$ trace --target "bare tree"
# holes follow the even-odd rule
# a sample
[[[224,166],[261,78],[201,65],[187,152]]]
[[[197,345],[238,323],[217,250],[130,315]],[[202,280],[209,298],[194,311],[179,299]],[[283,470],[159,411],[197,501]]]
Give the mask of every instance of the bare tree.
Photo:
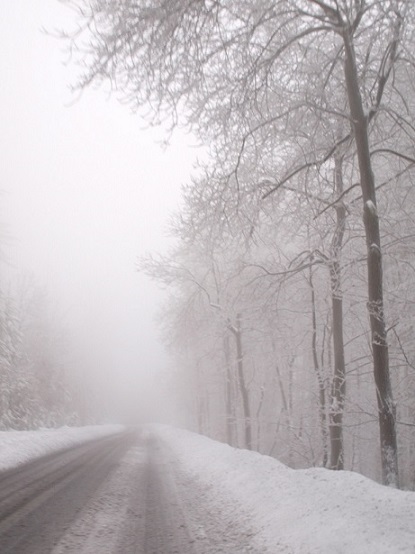
[[[364,225],[367,245],[368,305],[372,338],[373,366],[378,404],[382,468],[385,484],[398,484],[397,446],[394,407],[390,381],[382,279],[382,258],[373,157],[379,151],[414,163],[408,152],[392,148],[384,141],[373,146],[371,136],[383,117],[393,122],[406,147],[408,135],[413,137],[412,114],[405,103],[401,83],[408,78],[408,69],[413,62],[413,30],[414,6],[410,0],[346,0],[340,3],[334,0],[272,0],[234,2],[214,1],[155,0],[151,4],[137,0],[123,2],[98,0],[92,4],[81,0],[67,3],[78,6],[82,19],[75,43],[85,62],[85,72],[78,83],[81,88],[105,80],[134,108],[150,107],[156,121],[166,116],[174,126],[181,118],[203,138],[213,139],[213,152],[232,161],[236,178],[241,159],[255,150],[258,172],[273,159],[275,184],[263,196],[269,196],[284,184],[293,183],[299,174],[322,171],[343,144],[355,149],[358,165],[356,173],[364,206]],[[332,119],[346,121],[351,129],[338,139]],[[346,109],[339,100],[339,95],[348,97]],[[338,198],[350,193],[350,186]]]

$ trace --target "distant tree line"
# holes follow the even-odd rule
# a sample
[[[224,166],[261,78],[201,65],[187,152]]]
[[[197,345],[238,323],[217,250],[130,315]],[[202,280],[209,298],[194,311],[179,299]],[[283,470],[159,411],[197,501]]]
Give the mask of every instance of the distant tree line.
[[[41,427],[53,427],[80,423],[79,401],[74,383],[67,371],[66,365],[69,359],[63,328],[59,326],[59,320],[53,312],[47,295],[43,289],[35,285],[32,279],[24,278],[16,284],[0,291],[0,430],[29,430]]]

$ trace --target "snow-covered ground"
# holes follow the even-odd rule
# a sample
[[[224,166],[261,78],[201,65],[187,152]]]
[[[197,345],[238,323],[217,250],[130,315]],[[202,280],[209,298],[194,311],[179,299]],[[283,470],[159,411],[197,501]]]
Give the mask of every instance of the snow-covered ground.
[[[122,431],[124,427],[120,425],[93,425],[81,427],[64,427],[53,429],[45,429],[34,431],[0,431],[0,470],[4,470],[19,465],[28,461],[44,455],[77,445],[92,439],[101,437]]]
[[[164,463],[165,472],[177,479],[174,489],[182,501],[190,531],[198,545],[203,546],[204,539],[210,539],[210,547],[199,551],[239,554],[250,551],[272,554],[415,554],[415,493],[395,490],[380,485],[358,474],[347,472],[334,472],[322,469],[292,470],[272,458],[244,450],[236,449],[191,432],[166,426],[156,425],[147,427],[146,433],[153,447],[151,451]],[[119,432],[123,427],[107,425],[28,432],[0,432],[0,469],[14,466],[47,453],[81,443],[92,438]],[[100,521],[107,532],[108,521],[116,521],[119,528],[124,530],[126,523],[118,520],[131,511],[119,509],[128,496],[117,483],[122,482],[130,490],[129,482],[137,477],[137,466],[143,461],[144,449],[138,458],[135,446],[123,460],[113,478],[115,485],[101,491],[99,497],[92,506],[87,506],[75,526],[88,524],[94,531],[88,539],[93,544],[88,552],[94,552],[95,538],[101,536]],[[229,546],[215,550],[214,533],[224,535]],[[90,525],[91,513],[95,523]],[[115,512],[119,515],[118,519],[113,517]],[[235,551],[235,543],[241,544]]]
[[[395,490],[380,485],[358,474],[346,471],[336,472],[323,469],[293,470],[269,457],[244,450],[236,449],[190,432],[159,425],[152,430],[169,449],[180,467],[187,473],[203,492],[203,503],[212,502],[212,509],[219,504],[232,510],[230,517],[238,528],[238,518],[246,519],[248,513],[251,525],[269,552],[277,554],[415,554],[415,493]]]

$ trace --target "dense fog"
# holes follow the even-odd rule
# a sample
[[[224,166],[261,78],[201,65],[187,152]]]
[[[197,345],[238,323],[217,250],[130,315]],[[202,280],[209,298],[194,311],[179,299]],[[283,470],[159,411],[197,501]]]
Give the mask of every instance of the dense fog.
[[[51,365],[59,361],[59,370],[66,374],[75,395],[73,408],[84,410],[90,419],[138,419],[149,406],[152,411],[163,411],[165,402],[158,398],[167,370],[167,360],[154,320],[164,293],[137,270],[137,260],[148,251],[169,249],[166,229],[170,212],[177,208],[181,184],[188,180],[196,151],[187,146],[188,138],[176,134],[167,150],[162,143],[166,138],[163,131],[150,129],[138,115],[133,115],[116,101],[116,96],[89,91],[81,96],[70,91],[78,70],[69,64],[66,48],[57,36],[59,29],[71,24],[73,12],[54,0],[38,2],[20,0],[4,3],[0,24],[2,39],[0,62],[3,83],[0,92],[2,163],[1,174],[2,296],[12,296],[17,306],[37,296],[39,305],[32,314],[34,328],[41,324],[40,309],[44,314],[45,335],[52,344]],[[39,336],[31,350],[42,347]]]

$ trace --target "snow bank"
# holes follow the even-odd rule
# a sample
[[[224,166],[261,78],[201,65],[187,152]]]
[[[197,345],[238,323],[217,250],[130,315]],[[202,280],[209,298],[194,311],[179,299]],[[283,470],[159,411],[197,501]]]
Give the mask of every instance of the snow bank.
[[[415,493],[391,489],[378,484],[358,474],[344,471],[336,472],[323,469],[293,470],[272,458],[244,450],[236,449],[193,433],[164,426],[156,426],[151,429],[169,449],[179,464],[195,481],[203,483],[206,488],[211,490],[213,495],[224,499],[223,505],[229,505],[229,498],[233,499],[233,505],[242,507],[252,515],[253,524],[271,552],[298,554],[380,554],[415,553]],[[238,513],[235,508],[234,518],[237,524]]]
[[[123,431],[124,427],[120,425],[93,425],[95,426],[75,427],[65,427],[53,429],[45,429],[33,431],[0,431],[0,470],[11,468],[26,462],[32,459],[94,439]]]

